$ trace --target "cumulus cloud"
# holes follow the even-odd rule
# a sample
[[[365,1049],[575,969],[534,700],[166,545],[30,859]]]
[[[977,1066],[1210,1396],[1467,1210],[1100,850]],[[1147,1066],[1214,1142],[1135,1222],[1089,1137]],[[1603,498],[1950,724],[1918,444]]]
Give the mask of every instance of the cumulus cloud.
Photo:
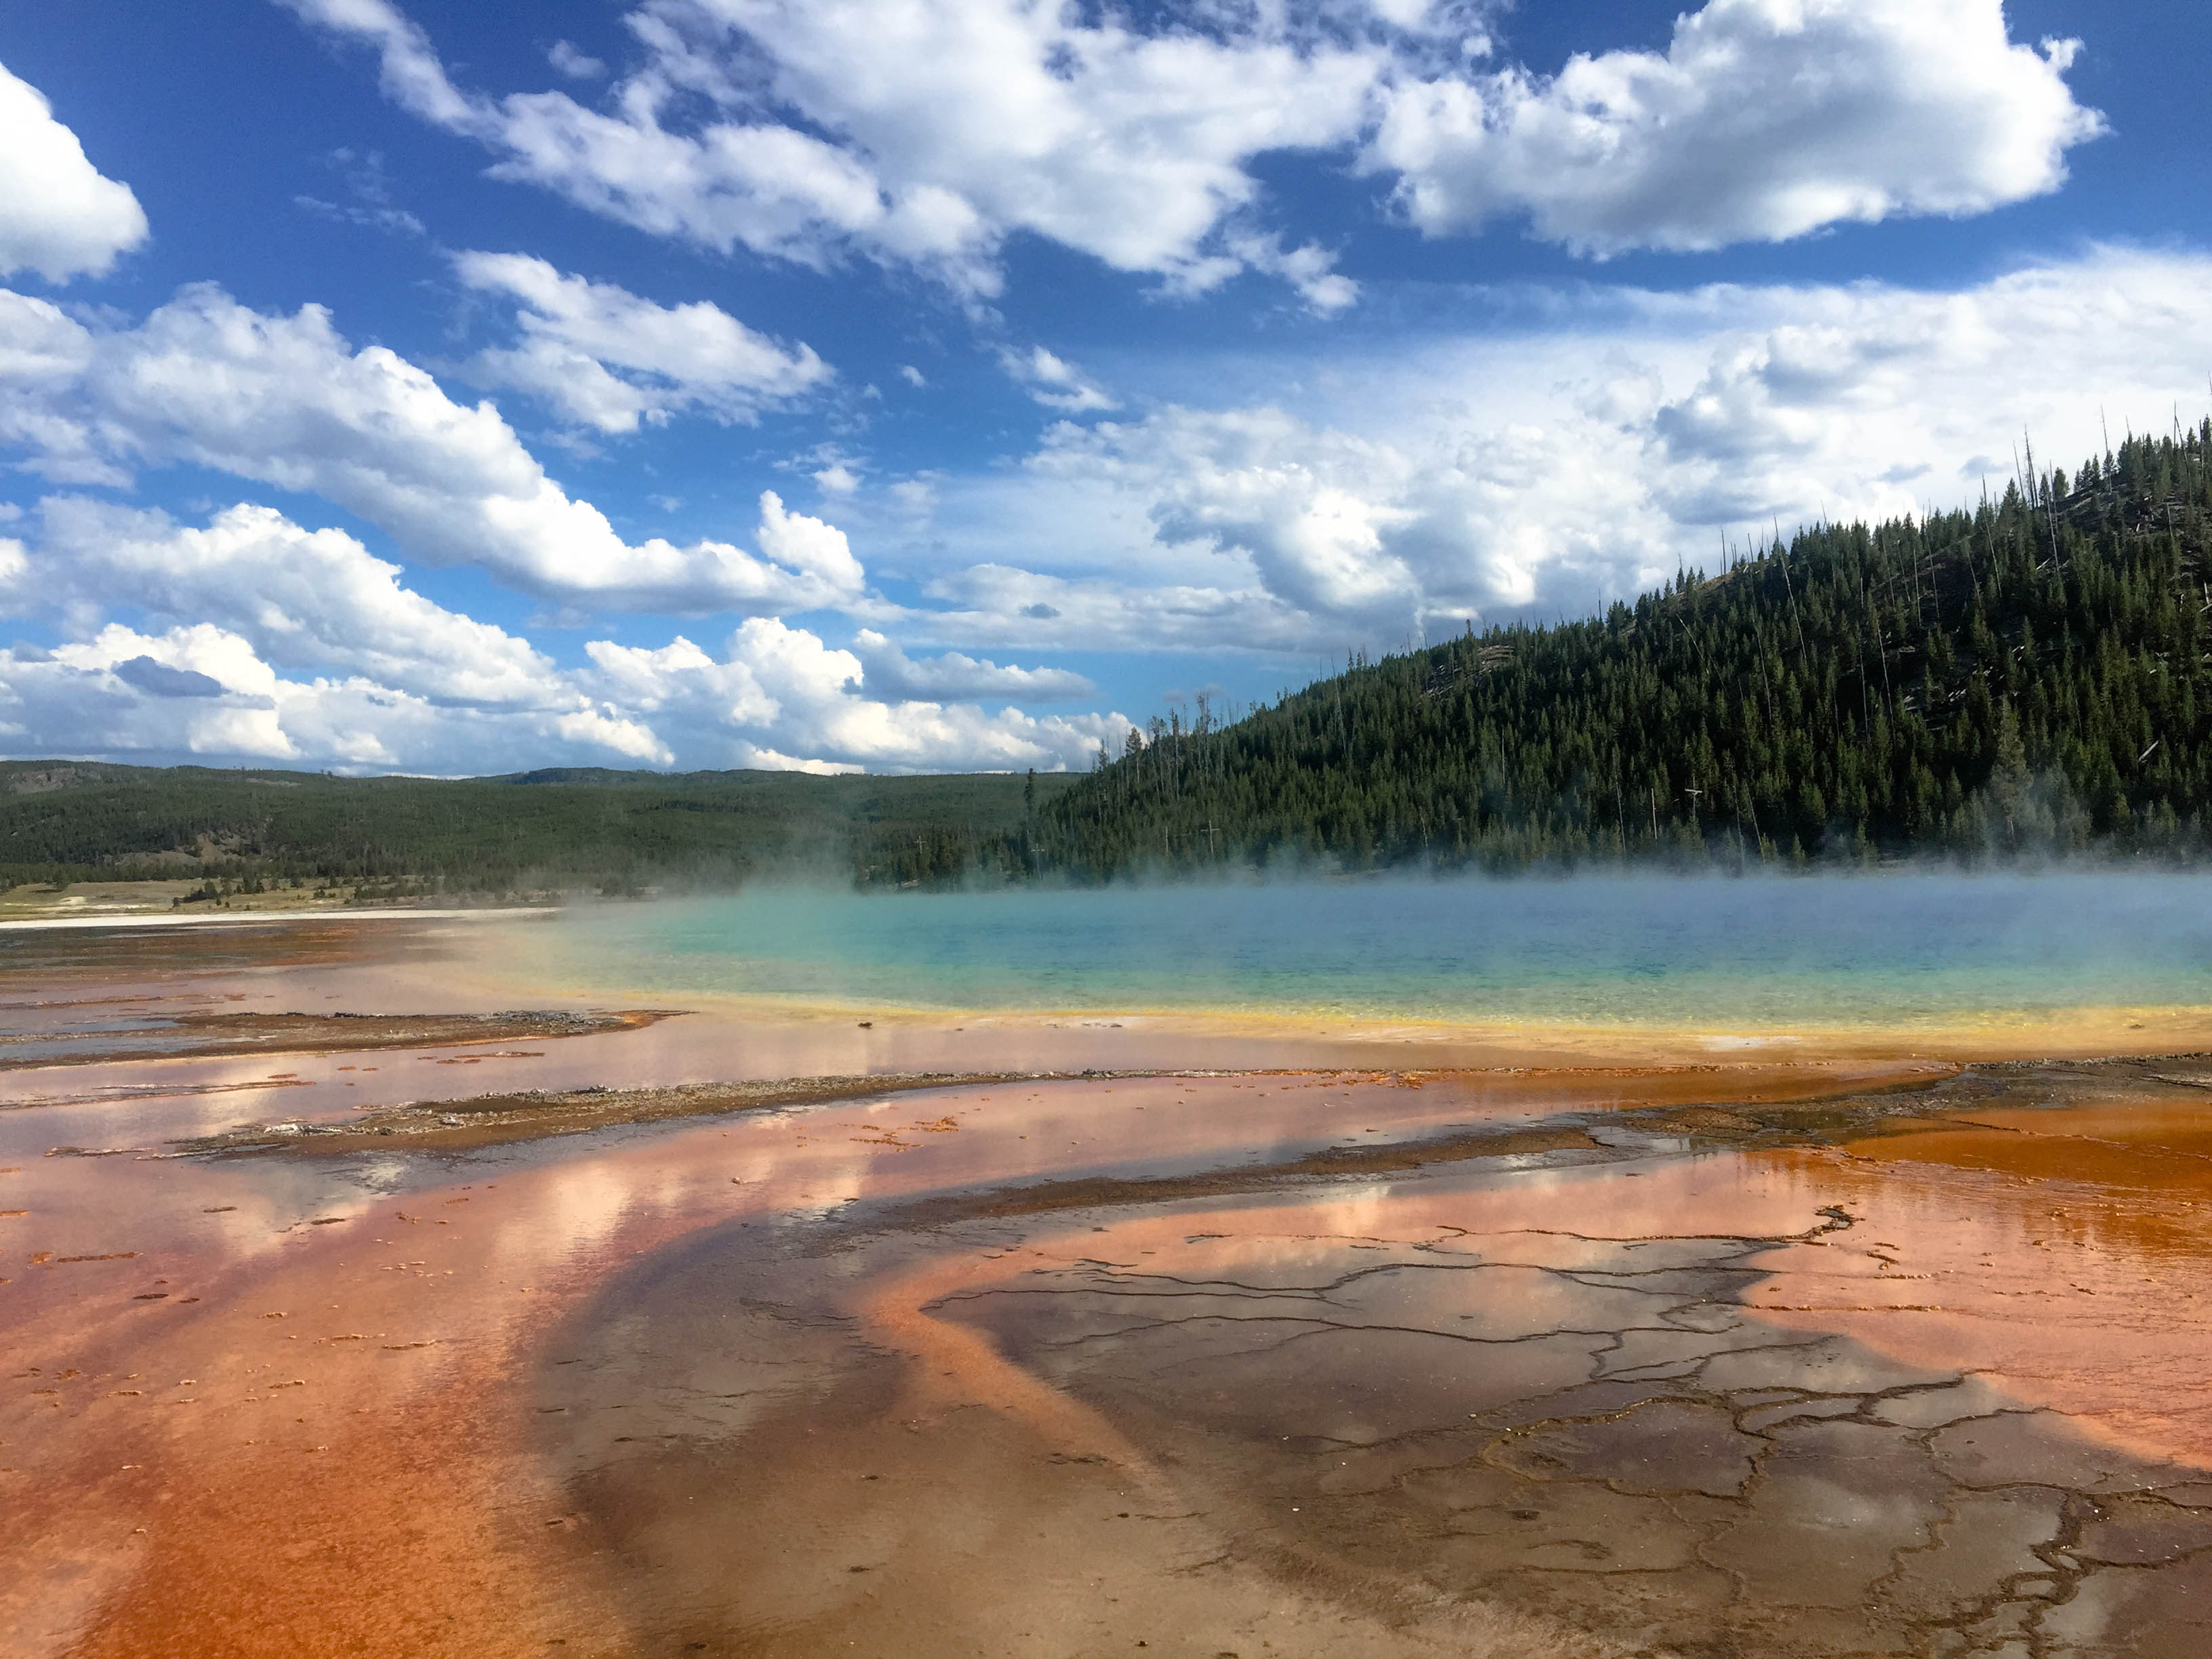
[[[952,771],[1081,767],[1101,743],[1117,744],[1130,723],[1119,714],[1034,716],[1011,707],[990,714],[971,702],[866,697],[849,688],[862,669],[858,659],[773,619],[750,619],[718,657],[680,636],[657,650],[594,641],[587,665],[565,673],[556,696],[542,708],[459,702],[423,696],[360,676],[281,677],[242,636],[206,623],[149,634],[118,623],[48,652],[18,646],[0,652],[0,753],[164,761],[244,758],[343,769],[465,774],[554,764],[611,763],[707,769],[738,766],[817,771]]]
[[[570,605],[688,612],[806,611],[858,599],[865,577],[842,532],[819,520],[788,513],[773,493],[762,496],[758,556],[724,543],[625,542],[596,506],[568,496],[544,471],[491,404],[456,404],[427,372],[381,346],[353,351],[319,306],[283,317],[254,313],[213,287],[190,288],[137,328],[95,332],[42,301],[8,294],[0,302],[0,436],[29,449],[26,464],[58,482],[123,483],[132,464],[191,464],[327,499],[379,526],[411,556],[435,564],[475,564],[520,589]]]
[[[951,655],[917,662],[873,635],[867,661],[773,615],[754,616],[717,655],[680,636],[657,648],[591,641],[582,665],[562,667],[522,636],[434,603],[349,532],[304,527],[270,507],[241,501],[199,525],[82,495],[58,495],[40,504],[37,534],[0,538],[0,612],[38,620],[65,642],[0,653],[0,744],[8,752],[246,757],[355,769],[450,771],[592,759],[664,765],[957,769],[1078,764],[1127,726],[1119,715],[1040,716],[975,702],[1089,696],[1080,677]],[[784,612],[866,603],[863,571],[842,530],[762,495],[755,555],[718,544],[626,545],[597,511],[554,486],[490,405],[456,405],[426,373],[380,347],[354,351],[319,307],[270,318],[204,288],[188,291],[134,328],[91,326],[41,300],[0,292],[0,434],[33,468],[76,483],[128,485],[132,468],[183,462],[324,497],[383,527],[412,560],[477,564],[520,587],[569,603]],[[555,284],[540,315],[578,295],[549,267],[520,273]],[[605,293],[585,293],[581,314],[605,319]],[[630,341],[623,367],[649,361],[650,342]],[[738,340],[710,319],[693,319],[713,342]]]
[[[1066,670],[1006,666],[954,652],[918,660],[908,658],[896,643],[874,630],[863,629],[855,635],[852,652],[866,667],[862,685],[867,692],[897,700],[966,700],[1001,699],[1031,702],[1086,699],[1097,696],[1097,685],[1081,675]]]
[[[177,525],[164,514],[129,509],[81,498],[60,497],[41,503],[43,556],[35,575],[26,567],[0,586],[0,599],[15,614],[82,614],[126,598],[132,609],[161,621],[211,623],[247,642],[260,659],[279,669],[353,675],[434,700],[484,704],[541,704],[562,696],[552,664],[525,640],[436,605],[403,585],[399,568],[372,556],[353,538],[337,530],[307,531],[270,507],[242,503],[218,513],[205,528]]]
[[[1668,50],[1577,56],[1553,78],[1513,67],[1486,76],[1405,77],[1389,87],[1364,165],[1398,175],[1397,202],[1412,222],[1432,235],[1467,231],[1502,213],[1527,213],[1536,235],[1599,256],[1640,247],[1703,251],[1743,240],[1785,240],[1837,222],[1879,221],[1899,214],[1966,216],[2053,191],[2065,178],[2064,152],[2103,131],[2101,118],[2076,104],[2063,78],[2079,43],[2046,41],[2039,51],[2010,40],[2001,0],[1716,0],[1678,19]]]
[[[2028,267],[1954,295],[1887,287],[1711,288],[1680,295],[1597,290],[1553,312],[1547,329],[1455,338],[1430,335],[1368,355],[1346,349],[1310,373],[1304,405],[1162,404],[1140,420],[1059,425],[1016,474],[940,482],[938,522],[958,526],[972,566],[934,574],[924,591],[941,609],[901,620],[902,637],[969,643],[1337,652],[1355,638],[1389,648],[1474,621],[1582,614],[1773,533],[1822,519],[1900,516],[1961,504],[2008,477],[2019,431],[2069,467],[2100,444],[2100,405],[2117,432],[2203,407],[2202,364],[2212,363],[2212,316],[2202,305],[2212,258],[2108,250],[2076,261]],[[1175,371],[1191,385],[1229,379],[1214,365],[1179,362]]]
[[[568,692],[561,708],[526,709],[437,701],[356,676],[295,678],[278,675],[242,636],[206,623],[144,634],[124,623],[110,623],[91,636],[42,652],[18,647],[0,652],[0,753],[170,763],[179,759],[240,760],[350,770],[471,773],[537,764],[623,762],[666,764],[673,757],[647,727],[591,707],[580,690]]]
[[[105,456],[88,423],[74,414],[75,394],[93,361],[94,336],[52,302],[0,289],[0,445],[33,454],[45,476],[63,483],[124,483],[129,476]]]
[[[1081,763],[1100,742],[1118,738],[1130,723],[1119,714],[1035,717],[1012,707],[990,714],[971,702],[896,695],[884,700],[853,693],[867,672],[860,656],[830,647],[817,635],[771,618],[755,618],[740,624],[720,661],[681,637],[657,652],[597,641],[588,649],[602,682],[627,705],[696,719],[704,712],[738,727],[735,749],[743,765],[775,764],[794,753],[836,765],[894,770],[1046,769]]]
[[[90,746],[117,754],[216,755],[293,760],[299,752],[281,727],[274,696],[275,678],[243,641],[207,623],[173,629],[159,636],[144,635],[120,624],[110,624],[90,639],[68,643],[50,653],[14,648],[0,653],[0,744],[19,755],[82,752]]]
[[[725,422],[752,422],[765,406],[790,400],[829,379],[830,372],[810,346],[788,347],[757,333],[708,301],[664,307],[614,285],[562,273],[544,259],[521,254],[465,252],[453,256],[457,273],[466,286],[514,301],[522,343],[477,353],[465,369],[479,385],[521,390],[544,401],[564,419],[607,434],[627,433],[695,409]]]
[[[2065,85],[2074,42],[2014,43],[1999,0],[1716,0],[1679,18],[1668,49],[1578,55],[1555,76],[1489,64],[1495,47],[1481,4],[1359,0],[1311,6],[1183,4],[1139,27],[1126,11],[1021,0],[650,0],[629,17],[643,58],[596,108],[559,89],[496,97],[455,85],[427,36],[390,0],[282,0],[312,24],[376,48],[386,94],[424,119],[485,145],[499,177],[532,183],[656,235],[823,265],[847,251],[933,270],[971,298],[997,294],[1006,239],[1030,233],[1190,293],[1252,270],[1289,282],[1316,312],[1340,310],[1358,296],[1326,249],[1267,230],[1254,161],[1285,150],[1352,155],[1367,173],[1393,177],[1398,210],[1429,234],[1468,233],[1498,215],[1526,214],[1538,235],[1601,257],[1632,248],[1707,249],[1905,214],[1973,214],[2057,188],[2068,149],[2103,130]]]
[[[769,617],[747,620],[717,655],[680,635],[657,647],[590,641],[580,665],[561,667],[520,636],[429,602],[342,532],[308,532],[264,505],[235,505],[201,526],[79,497],[42,502],[36,540],[0,539],[0,613],[39,620],[65,637],[51,651],[20,646],[0,653],[0,753],[147,759],[246,758],[352,769],[471,772],[555,763],[915,770],[1079,766],[1101,741],[1116,741],[1128,723],[1117,714],[1036,717],[1012,707],[988,714],[971,699],[1060,696],[1091,689],[1074,677],[951,658],[912,663],[881,636],[862,635],[868,658],[830,647],[814,633]],[[909,683],[884,684],[883,664],[903,665]]]
[[[1043,406],[1071,413],[1111,410],[1119,406],[1115,399],[1073,366],[1039,344],[1025,354],[1006,349],[1000,352],[1000,364],[1008,375],[1022,385],[1034,400]]]
[[[1339,616],[1401,613],[1419,589],[1412,574],[1385,538],[1411,516],[1398,502],[1410,467],[1395,449],[1340,433],[1315,431],[1275,409],[1207,412],[1171,407],[1139,423],[1056,428],[1036,465],[1046,472],[1098,474],[1144,483],[1157,535],[1168,543],[1216,542],[1249,556],[1267,590],[1301,611]]]
[[[1116,741],[1130,723],[1120,714],[1034,716],[1012,707],[988,714],[953,690],[918,696],[905,688],[860,687],[867,672],[860,655],[831,647],[811,631],[763,617],[742,623],[717,656],[681,635],[656,649],[595,641],[586,647],[592,667],[578,678],[606,708],[623,711],[668,734],[686,754],[718,753],[714,764],[817,770],[1051,769],[1083,764],[1102,741]]]
[[[148,235],[147,216],[128,185],[102,175],[88,160],[75,132],[54,118],[48,101],[38,90],[0,66],[0,278],[27,269],[57,284],[78,275],[105,276],[120,255],[141,245]]]
[[[495,175],[548,187],[586,208],[653,233],[724,251],[736,247],[818,264],[846,250],[934,270],[968,295],[998,291],[997,253],[1007,235],[1028,231],[1094,256],[1112,268],[1205,289],[1249,266],[1274,264],[1322,304],[1342,294],[1319,250],[1284,252],[1249,228],[1259,187],[1247,164],[1271,150],[1341,147],[1358,132],[1382,56],[1372,43],[1296,30],[1265,7],[1234,30],[1180,26],[1147,33],[1118,15],[1023,0],[653,0],[629,19],[646,57],[599,109],[555,90],[498,98],[456,87],[423,31],[388,0],[283,0],[310,23],[376,49],[386,94],[427,121],[479,141],[496,155]]]

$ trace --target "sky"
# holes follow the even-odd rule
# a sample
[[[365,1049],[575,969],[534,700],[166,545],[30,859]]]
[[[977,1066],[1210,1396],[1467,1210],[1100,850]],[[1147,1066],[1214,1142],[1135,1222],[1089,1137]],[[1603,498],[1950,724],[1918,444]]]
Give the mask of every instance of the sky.
[[[2027,446],[2045,467],[2212,410],[2212,25],[2183,0],[1712,0],[1698,10],[1626,0],[81,0],[0,10],[0,755],[455,775],[568,766],[908,772],[1080,769],[1136,723],[1208,697],[1233,713],[1343,665],[1492,624],[1583,615],[1818,521],[1945,511],[2004,488]]]

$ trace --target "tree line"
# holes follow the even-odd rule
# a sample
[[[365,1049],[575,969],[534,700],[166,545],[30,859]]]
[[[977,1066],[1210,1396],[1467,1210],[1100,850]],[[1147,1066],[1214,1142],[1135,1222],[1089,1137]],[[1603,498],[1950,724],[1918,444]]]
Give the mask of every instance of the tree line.
[[[1348,668],[1238,720],[1155,722],[1027,820],[996,860],[1012,871],[1055,871],[1080,878],[1315,860],[1359,869],[1416,860],[1493,870],[1646,859],[1751,864],[1936,853],[1971,859],[2091,850],[2195,858],[2212,838],[2212,422],[2089,458],[2075,474],[2027,471],[1976,507],[1878,525],[1814,526],[1711,575],[1697,570],[1587,621],[1498,627]]]
[[[935,885],[959,878],[999,851],[1037,805],[1077,781],[1068,776],[825,777],[751,770],[672,775],[568,768],[484,779],[351,778],[272,769],[131,767],[88,762],[0,762],[0,884],[198,878],[243,891],[267,885],[347,886],[375,893],[499,894],[586,889],[620,894],[651,885],[731,886],[764,878],[828,879],[873,886]]]

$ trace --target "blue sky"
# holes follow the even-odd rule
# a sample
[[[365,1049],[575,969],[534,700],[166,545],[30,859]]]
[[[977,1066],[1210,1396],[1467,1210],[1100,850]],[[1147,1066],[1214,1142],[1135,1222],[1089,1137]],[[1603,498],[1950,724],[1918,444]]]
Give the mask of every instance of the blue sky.
[[[449,774],[573,764],[929,770],[1081,765],[1103,739],[1198,692],[1262,699],[1342,659],[1494,621],[1577,614],[1802,521],[1954,506],[2010,473],[2021,434],[2069,467],[2112,431],[2199,416],[2212,397],[2212,190],[2200,128],[2212,50],[2197,9],[1991,0],[1712,0],[1705,9],[1470,0],[550,0],[523,9],[437,0],[89,0],[0,12],[0,751]]]

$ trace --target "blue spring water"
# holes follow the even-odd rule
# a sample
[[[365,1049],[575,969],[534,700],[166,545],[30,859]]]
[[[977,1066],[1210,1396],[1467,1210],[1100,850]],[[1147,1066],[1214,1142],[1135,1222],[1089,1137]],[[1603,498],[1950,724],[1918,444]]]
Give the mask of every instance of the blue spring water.
[[[1934,874],[1743,878],[1603,878],[1511,881],[1403,879],[1234,885],[877,895],[778,889],[574,912],[550,931],[557,971],[585,987],[783,997],[846,1005],[1128,1012],[1212,1009],[1373,1020],[1645,1024],[1698,1029],[1882,1024],[2095,1006],[2212,1005],[2212,877],[2083,871],[2035,876]]]

